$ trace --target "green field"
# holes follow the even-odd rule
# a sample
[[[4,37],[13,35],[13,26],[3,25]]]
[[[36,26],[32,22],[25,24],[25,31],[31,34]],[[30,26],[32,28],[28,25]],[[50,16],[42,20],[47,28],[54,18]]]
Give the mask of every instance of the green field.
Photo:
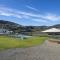
[[[0,50],[3,50],[11,48],[22,48],[34,46],[42,43],[48,38],[46,37],[35,37],[37,36],[29,38],[22,40],[19,38],[15,38],[4,36],[0,36]]]

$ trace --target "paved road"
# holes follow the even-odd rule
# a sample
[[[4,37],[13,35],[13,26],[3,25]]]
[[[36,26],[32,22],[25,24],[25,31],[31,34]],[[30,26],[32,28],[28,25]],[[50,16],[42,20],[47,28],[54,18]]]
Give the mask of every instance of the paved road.
[[[4,51],[0,52],[0,60],[60,60],[60,44],[48,42],[49,41],[45,41],[45,43],[41,45],[33,47],[27,48],[21,48],[11,49]]]

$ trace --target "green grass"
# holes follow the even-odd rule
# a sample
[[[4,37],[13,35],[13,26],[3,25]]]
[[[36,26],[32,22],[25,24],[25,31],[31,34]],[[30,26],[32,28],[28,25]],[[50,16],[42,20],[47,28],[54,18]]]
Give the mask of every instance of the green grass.
[[[0,50],[3,50],[11,48],[22,48],[34,46],[42,43],[46,40],[46,37],[37,37],[37,36],[26,39],[22,40],[19,38],[15,38],[4,36],[0,36]]]

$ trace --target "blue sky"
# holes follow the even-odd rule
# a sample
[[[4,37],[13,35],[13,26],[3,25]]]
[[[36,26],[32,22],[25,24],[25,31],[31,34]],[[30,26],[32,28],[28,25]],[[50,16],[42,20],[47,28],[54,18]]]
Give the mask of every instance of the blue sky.
[[[0,20],[5,20],[14,22],[25,26],[26,25],[40,26],[41,25],[49,25],[60,24],[60,0],[0,0]]]

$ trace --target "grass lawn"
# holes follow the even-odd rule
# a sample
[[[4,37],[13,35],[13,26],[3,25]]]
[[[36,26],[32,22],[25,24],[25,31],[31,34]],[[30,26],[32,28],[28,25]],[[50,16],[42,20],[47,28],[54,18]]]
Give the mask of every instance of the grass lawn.
[[[22,48],[34,46],[42,43],[48,38],[46,37],[35,37],[37,36],[29,38],[22,40],[19,38],[15,38],[4,36],[0,36],[0,50],[2,50],[12,48]]]

